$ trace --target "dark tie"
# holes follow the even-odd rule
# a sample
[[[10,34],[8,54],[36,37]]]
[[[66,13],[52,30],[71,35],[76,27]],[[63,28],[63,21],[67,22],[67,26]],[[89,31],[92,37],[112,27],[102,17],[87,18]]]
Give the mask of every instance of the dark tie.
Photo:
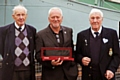
[[[96,36],[97,39],[99,32],[94,32],[94,33]]]
[[[23,28],[19,27],[19,31],[21,31],[21,29]]]

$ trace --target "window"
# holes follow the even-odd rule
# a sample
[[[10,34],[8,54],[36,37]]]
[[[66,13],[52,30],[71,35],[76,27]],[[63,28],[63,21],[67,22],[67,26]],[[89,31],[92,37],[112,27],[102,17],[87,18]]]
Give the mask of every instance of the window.
[[[119,22],[119,40],[120,38],[120,20]]]
[[[113,2],[120,3],[120,0],[107,0]]]

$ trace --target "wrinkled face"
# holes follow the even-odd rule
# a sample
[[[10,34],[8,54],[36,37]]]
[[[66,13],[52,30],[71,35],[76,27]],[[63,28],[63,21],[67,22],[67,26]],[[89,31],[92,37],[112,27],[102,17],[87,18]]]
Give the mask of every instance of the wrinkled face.
[[[89,20],[93,30],[96,31],[98,31],[99,30],[101,25],[102,25],[103,18],[100,14],[99,12],[95,12],[91,14]]]
[[[26,15],[25,10],[21,9],[17,10],[16,10],[14,14],[12,16],[15,21],[16,22],[18,26],[20,26],[24,25],[27,17],[27,13]]]
[[[53,27],[51,28],[56,28],[60,27],[61,23],[62,23],[62,19],[63,19],[62,15],[59,10],[55,9],[56,10],[52,10],[49,15],[48,19],[50,23],[50,25]]]

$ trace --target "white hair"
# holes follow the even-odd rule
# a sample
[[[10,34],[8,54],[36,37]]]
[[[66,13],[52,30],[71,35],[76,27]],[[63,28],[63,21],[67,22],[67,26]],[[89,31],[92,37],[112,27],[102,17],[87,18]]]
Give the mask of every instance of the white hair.
[[[48,12],[48,16],[49,16],[52,10],[59,10],[62,16],[63,16],[62,10],[60,8],[56,7],[51,7],[53,8],[50,8]]]
[[[100,13],[101,17],[103,17],[103,12],[101,10],[93,8],[90,12],[89,15],[89,19],[91,14],[96,12]]]
[[[15,14],[15,11],[19,9],[21,9],[25,10],[26,15],[27,13],[27,9],[22,5],[18,5],[14,7],[13,10],[13,14]]]

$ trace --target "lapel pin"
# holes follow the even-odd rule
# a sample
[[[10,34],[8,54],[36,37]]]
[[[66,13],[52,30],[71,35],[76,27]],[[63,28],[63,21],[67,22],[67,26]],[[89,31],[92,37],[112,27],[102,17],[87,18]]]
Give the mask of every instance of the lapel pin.
[[[66,31],[63,32],[66,34]]]
[[[103,37],[103,42],[106,43],[108,42],[108,39],[104,38]]]
[[[85,44],[87,47],[88,43],[87,45],[87,40],[85,38]]]

